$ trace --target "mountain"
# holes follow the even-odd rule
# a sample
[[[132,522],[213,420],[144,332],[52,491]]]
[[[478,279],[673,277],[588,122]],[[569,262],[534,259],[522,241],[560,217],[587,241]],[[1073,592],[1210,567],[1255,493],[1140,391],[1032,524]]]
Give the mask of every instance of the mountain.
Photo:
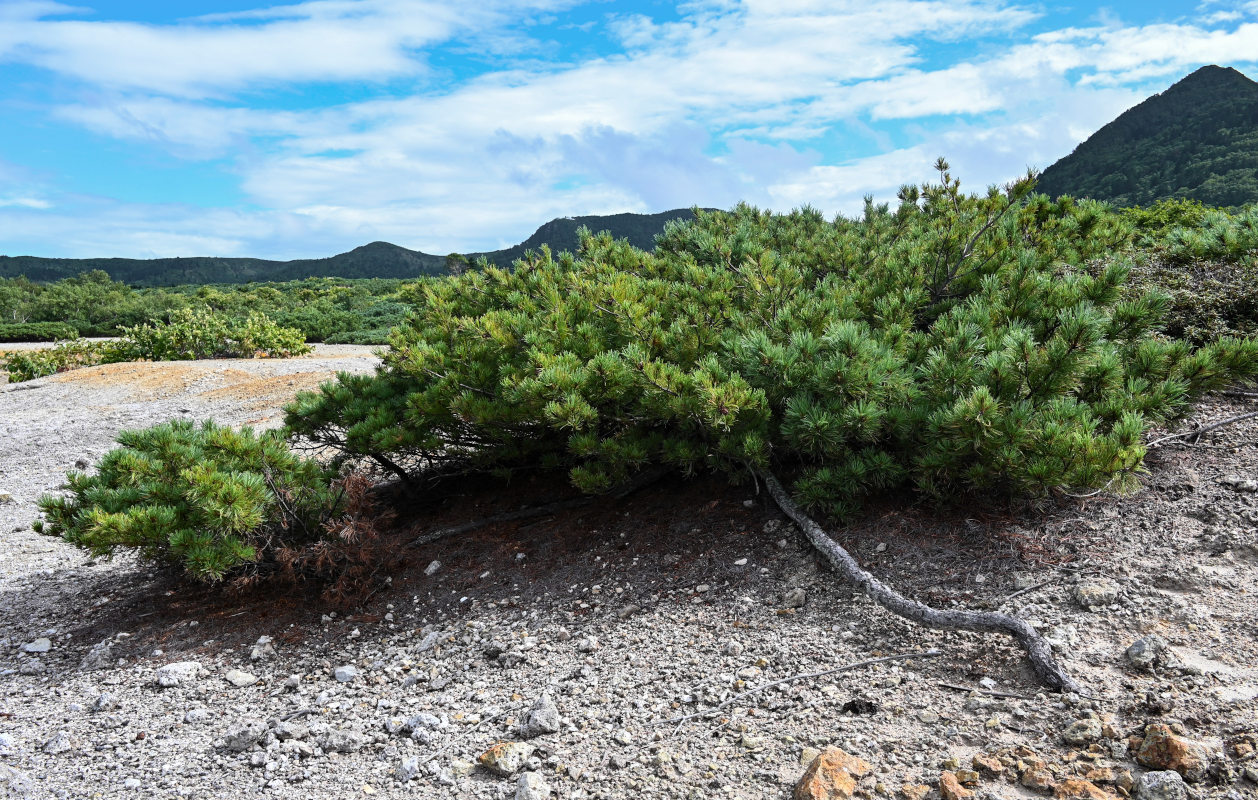
[[[374,242],[328,258],[277,261],[249,258],[197,257],[146,259],[101,258],[67,259],[26,256],[0,256],[0,278],[24,276],[35,282],[53,281],[93,270],[105,270],[113,279],[137,286],[161,286],[202,283],[245,283],[255,281],[278,281],[327,276],[346,278],[405,278],[446,274],[446,257],[427,254],[384,242]],[[693,218],[690,209],[679,209],[650,215],[624,214],[559,218],[546,223],[524,242],[506,249],[468,255],[470,261],[482,257],[499,266],[510,266],[516,259],[546,243],[554,253],[578,248],[577,229],[584,226],[595,232],[607,230],[616,238],[626,238],[636,247],[653,250],[655,237],[669,220]]]
[[[1109,201],[1119,206],[1146,205],[1165,198],[1190,198],[1212,206],[1232,207],[1258,202],[1258,84],[1234,69],[1207,65],[1120,115],[1077,147],[1072,153],[1043,171],[1037,189],[1052,196],[1069,195]]]

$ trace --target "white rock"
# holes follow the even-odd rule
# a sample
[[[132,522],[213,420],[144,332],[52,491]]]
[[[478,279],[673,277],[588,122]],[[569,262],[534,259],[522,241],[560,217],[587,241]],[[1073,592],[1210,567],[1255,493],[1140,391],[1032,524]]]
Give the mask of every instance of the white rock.
[[[551,793],[551,788],[539,772],[525,772],[520,775],[514,800],[547,800]]]
[[[155,679],[159,686],[166,688],[178,687],[188,684],[198,676],[202,669],[200,662],[190,661],[171,663],[157,669],[155,673]]]
[[[51,650],[52,644],[48,638],[39,638],[22,646],[22,650],[28,653],[46,653]]]
[[[439,560],[434,560],[425,568],[424,573],[427,576],[432,576],[441,569],[442,565]]]
[[[227,672],[224,677],[227,682],[238,688],[242,688],[254,685],[258,680],[257,676],[237,669],[232,669]]]
[[[358,668],[350,664],[337,667],[334,671],[334,677],[338,682],[345,683],[351,682],[357,678],[359,674]]]
[[[263,660],[272,657],[275,653],[275,649],[273,643],[273,637],[262,635],[257,641],[251,649],[250,658],[253,661]]]

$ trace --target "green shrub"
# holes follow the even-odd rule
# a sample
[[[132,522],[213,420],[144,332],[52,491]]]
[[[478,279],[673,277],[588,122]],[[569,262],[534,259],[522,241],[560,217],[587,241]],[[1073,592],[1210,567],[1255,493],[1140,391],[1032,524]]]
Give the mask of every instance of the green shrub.
[[[69,497],[45,495],[39,503],[47,518],[35,528],[41,533],[60,537],[98,556],[112,556],[119,548],[136,549],[146,559],[178,565],[197,580],[216,581],[241,567],[274,559],[282,549],[299,547],[320,538],[323,522],[334,510],[334,497],[329,488],[329,476],[317,463],[295,456],[276,432],[256,433],[247,427],[239,432],[208,422],[175,421],[146,430],[122,432],[117,439],[120,446],[101,458],[95,475],[68,473]]]
[[[120,328],[132,360],[186,360],[212,358],[286,357],[308,353],[311,349],[299,330],[280,327],[264,314],[254,312],[242,320],[207,310],[186,308],[173,311],[168,322],[156,321],[132,327]]]
[[[201,309],[180,309],[173,312],[169,322],[159,321],[122,329],[123,336],[116,340],[93,342],[81,339],[63,343],[46,350],[11,353],[5,359],[4,366],[13,381],[23,381],[76,368],[106,363],[145,360],[161,361],[218,358],[287,357],[308,353],[312,348],[305,343],[300,331],[278,326],[263,314],[253,313],[243,320]]]
[[[810,208],[779,216],[741,206],[731,213],[701,213],[693,223],[669,225],[653,255],[605,237],[585,236],[577,256],[541,253],[506,271],[491,268],[423,286],[413,314],[391,336],[391,348],[376,376],[347,376],[297,400],[286,410],[290,430],[405,475],[436,469],[509,469],[518,465],[564,467],[582,490],[596,491],[652,463],[746,474],[748,468],[791,471],[796,494],[810,504],[843,515],[872,492],[906,485],[940,498],[978,490],[1035,494],[1055,487],[1129,486],[1144,457],[1143,432],[1183,414],[1193,396],[1258,370],[1258,344],[1226,339],[1198,349],[1156,333],[1167,299],[1159,293],[1120,297],[1128,267],[1113,257],[1130,243],[1130,226],[1103,206],[1031,195],[1029,179],[981,196],[966,196],[942,163],[940,185],[904,188],[896,211],[869,203],[862,218],[828,221]]]
[[[355,330],[328,336],[324,341],[329,344],[378,345],[387,345],[392,328],[376,328],[367,330]]]
[[[0,342],[50,342],[77,338],[79,332],[72,326],[64,323],[44,322],[36,323],[20,323],[0,324]]]
[[[61,342],[51,348],[38,350],[12,352],[5,355],[4,366],[11,381],[25,381],[73,369],[107,363],[130,360],[122,343],[115,341],[90,341],[83,338]]]

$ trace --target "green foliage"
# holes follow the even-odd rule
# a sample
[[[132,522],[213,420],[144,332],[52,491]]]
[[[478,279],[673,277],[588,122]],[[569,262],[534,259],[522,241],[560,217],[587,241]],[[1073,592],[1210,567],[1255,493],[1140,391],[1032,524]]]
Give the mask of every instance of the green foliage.
[[[78,334],[77,330],[73,327],[64,323],[50,322],[41,322],[37,323],[0,323],[0,342],[46,342],[76,338]]]
[[[1236,70],[1207,65],[1161,93],[1128,110],[1077,147],[1074,152],[1047,168],[1041,177],[1038,189],[1052,196],[1068,195],[1109,201],[1119,206],[1147,205],[1167,198],[1194,199],[1212,207],[1237,207],[1258,202],[1258,84]]]
[[[201,309],[181,309],[172,313],[170,322],[160,321],[123,329],[120,339],[105,341],[90,341],[82,339],[59,343],[51,349],[9,353],[3,362],[11,380],[22,381],[81,367],[110,363],[145,360],[161,361],[215,358],[287,357],[305,354],[311,350],[298,330],[281,327],[262,314],[255,312],[243,320]]]
[[[12,381],[25,381],[78,368],[130,360],[120,343],[115,341],[90,341],[83,338],[58,343],[52,348],[38,350],[10,352],[4,356],[3,365]]]
[[[99,460],[96,474],[68,473],[69,496],[46,495],[39,501],[46,518],[36,529],[88,550],[95,556],[111,556],[120,548],[133,549],[149,560],[176,565],[198,580],[216,581],[246,565],[273,559],[281,550],[318,540],[322,522],[336,506],[327,475],[317,463],[295,457],[278,434],[244,429],[238,432],[208,421],[198,426],[189,421],[175,421],[146,430],[122,432],[116,441],[121,445]]]
[[[941,184],[903,189],[897,210],[868,204],[862,218],[828,221],[810,208],[779,216],[744,206],[667,227],[653,255],[606,236],[584,236],[579,254],[554,257],[545,249],[508,271],[491,268],[420,287],[415,312],[391,337],[392,348],[376,376],[345,376],[288,407],[291,431],[405,473],[433,469],[505,469],[521,464],[564,467],[582,490],[597,491],[652,463],[743,473],[747,467],[794,470],[796,494],[812,505],[843,514],[873,491],[907,485],[941,498],[981,489],[1033,494],[1057,487],[1122,486],[1140,469],[1145,429],[1182,415],[1191,397],[1258,370],[1258,345],[1229,339],[1198,349],[1155,333],[1167,299],[1157,294],[1122,296],[1127,267],[1110,256],[1129,244],[1131,227],[1103,206],[1030,195],[1030,179],[978,196],[964,195],[941,161]]]
[[[306,344],[300,330],[281,327],[261,313],[254,312],[242,320],[202,309],[182,309],[172,313],[169,322],[157,322],[121,329],[124,344],[122,351],[131,357],[125,360],[152,360],[161,361],[215,358],[287,357],[308,353],[312,348]]]

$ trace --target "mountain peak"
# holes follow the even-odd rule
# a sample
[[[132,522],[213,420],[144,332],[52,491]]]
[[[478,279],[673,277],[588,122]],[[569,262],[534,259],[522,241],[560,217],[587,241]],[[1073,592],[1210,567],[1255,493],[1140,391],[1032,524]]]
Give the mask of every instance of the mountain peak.
[[[1144,205],[1168,198],[1189,198],[1214,206],[1233,207],[1258,201],[1258,84],[1234,68],[1211,65],[1199,68],[1160,93],[1131,108],[1093,134],[1070,154],[1042,172],[1037,189],[1052,196],[1068,195],[1108,201],[1120,206]]]

